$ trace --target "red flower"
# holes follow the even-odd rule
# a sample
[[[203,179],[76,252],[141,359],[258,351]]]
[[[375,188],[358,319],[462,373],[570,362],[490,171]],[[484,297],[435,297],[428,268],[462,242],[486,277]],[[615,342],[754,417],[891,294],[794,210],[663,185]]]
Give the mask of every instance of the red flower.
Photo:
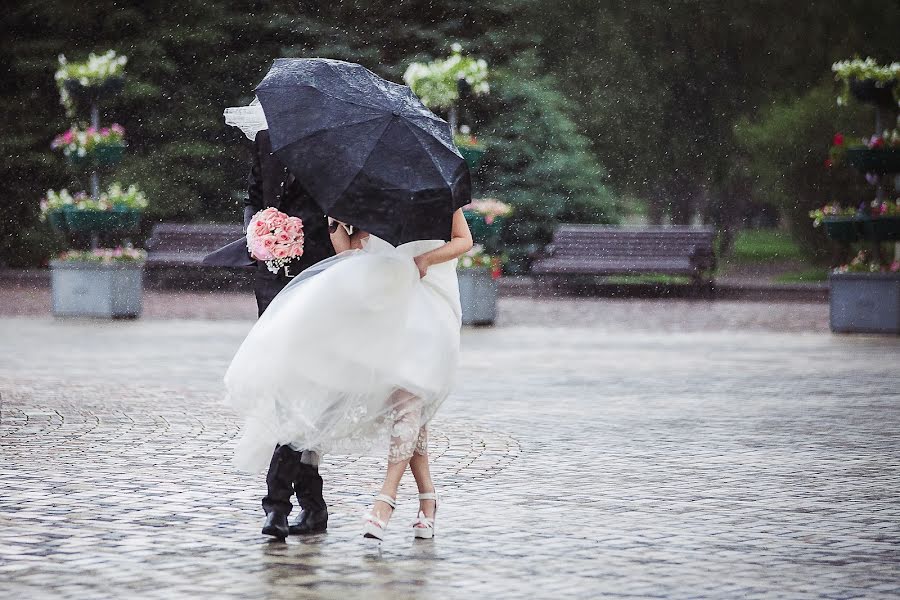
[[[844,145],[843,144],[844,140],[844,136],[840,133],[836,133],[833,138],[833,145],[838,146]]]

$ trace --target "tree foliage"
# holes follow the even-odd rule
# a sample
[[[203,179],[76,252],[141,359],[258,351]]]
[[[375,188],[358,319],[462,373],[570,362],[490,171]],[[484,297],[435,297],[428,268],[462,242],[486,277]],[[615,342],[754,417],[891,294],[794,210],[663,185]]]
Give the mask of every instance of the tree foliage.
[[[816,88],[826,97],[831,61],[867,54],[883,62],[897,59],[896,31],[900,30],[900,4],[864,0],[800,3],[771,0],[705,2],[700,0],[614,2],[610,0],[485,0],[475,3],[460,0],[230,1],[93,0],[79,4],[55,0],[25,0],[8,6],[0,28],[5,43],[0,48],[0,107],[5,120],[1,141],[0,190],[7,206],[0,221],[0,263],[18,264],[51,253],[56,242],[46,229],[34,228],[38,198],[49,187],[85,188],[47,148],[52,137],[67,126],[52,78],[58,52],[75,59],[112,48],[129,56],[127,90],[103,109],[105,122],[120,121],[128,131],[130,151],[116,178],[125,184],[138,182],[152,200],[152,219],[233,220],[246,169],[246,144],[222,123],[221,108],[250,100],[253,88],[276,56],[326,56],[358,62],[397,82],[409,63],[448,55],[451,43],[462,42],[465,51],[486,58],[498,79],[489,100],[467,103],[465,117],[484,141],[496,138],[477,180],[480,194],[493,194],[522,205],[511,239],[521,248],[544,240],[556,219],[608,220],[616,215],[609,190],[647,199],[654,218],[667,213],[678,223],[698,215],[725,224],[761,176],[764,146],[735,137],[735,125],[773,117],[769,107],[801,102]],[[792,158],[780,172],[786,188],[800,189],[806,179]],[[756,199],[787,204],[762,192],[774,188],[756,186]],[[783,134],[805,144],[812,140],[788,127]],[[822,145],[832,133],[823,121]]]
[[[226,2],[187,0],[174,4],[155,1],[98,1],[74,4],[60,0],[20,2],[3,17],[2,33],[8,42],[0,51],[0,66],[4,73],[0,101],[7,122],[0,143],[5,158],[0,190],[10,207],[0,219],[0,263],[19,264],[48,256],[58,243],[46,228],[34,227],[40,195],[49,187],[87,188],[48,149],[49,140],[67,125],[52,79],[59,52],[75,59],[110,48],[129,56],[126,90],[103,108],[103,122],[117,121],[127,129],[129,153],[114,177],[125,184],[138,183],[151,200],[146,227],[156,220],[234,220],[246,173],[246,146],[239,132],[224,127],[222,108],[252,100],[252,89],[276,57],[324,56],[358,62],[396,82],[410,62],[449,54],[451,43],[461,41],[466,51],[485,57],[500,74],[510,57],[532,40],[527,28],[518,32],[515,17],[524,2],[491,0],[475,5],[457,0],[375,0],[326,3],[311,0],[264,2],[241,0]],[[511,173],[521,165],[501,157],[485,166],[479,189],[534,205],[555,176],[557,190],[542,196],[555,207],[547,213],[564,218],[594,219],[598,214],[596,201],[581,194],[594,194],[604,202],[610,193],[597,182],[585,183],[602,170],[575,129],[571,116],[577,108],[548,86],[557,85],[551,79],[538,77],[530,84],[508,79],[526,91],[494,89],[504,98],[528,96],[547,108],[547,115],[525,107],[507,115],[473,106],[479,120],[470,124],[502,136],[498,148],[509,156],[532,157],[527,169]],[[571,140],[552,140],[553,130],[572,134]],[[542,172],[535,157],[548,155]],[[526,133],[511,137],[504,129]],[[543,133],[539,136],[528,130],[532,125]],[[548,175],[551,165],[563,170]]]
[[[845,166],[827,167],[825,163],[833,134],[838,132],[865,131],[872,127],[872,111],[858,105],[837,108],[831,81],[825,81],[799,98],[786,100],[769,106],[751,119],[745,119],[736,126],[736,137],[739,146],[750,158],[750,170],[754,175],[752,193],[779,206],[787,216],[794,236],[814,258],[827,259],[827,241],[821,230],[814,230],[809,214],[810,210],[835,202],[849,207],[874,198],[872,190],[855,171]]]

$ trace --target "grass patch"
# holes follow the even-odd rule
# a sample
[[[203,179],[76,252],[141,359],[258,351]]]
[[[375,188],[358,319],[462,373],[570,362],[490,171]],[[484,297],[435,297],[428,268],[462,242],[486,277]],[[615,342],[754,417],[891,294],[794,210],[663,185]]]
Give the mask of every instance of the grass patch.
[[[800,271],[785,273],[774,278],[775,283],[814,283],[827,281],[829,270],[824,268],[811,268]]]
[[[611,276],[602,278],[602,283],[617,285],[658,284],[667,285],[671,284],[678,285],[691,283],[690,277],[681,276],[645,274],[638,275],[625,275]]]
[[[800,249],[787,233],[773,229],[759,229],[757,230],[743,230],[738,233],[734,242],[734,248],[730,259],[735,262],[742,263],[760,263],[798,260],[804,260]]]

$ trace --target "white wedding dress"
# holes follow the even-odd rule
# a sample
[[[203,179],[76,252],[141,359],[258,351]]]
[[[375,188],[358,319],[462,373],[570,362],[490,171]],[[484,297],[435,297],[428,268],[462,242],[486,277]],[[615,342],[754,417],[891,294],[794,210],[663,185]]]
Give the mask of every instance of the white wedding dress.
[[[423,452],[428,439],[425,426],[452,389],[458,360],[461,313],[455,260],[432,266],[421,280],[413,258],[445,243],[438,240],[416,241],[396,247],[370,234],[361,250],[349,250],[312,266],[290,282],[271,303],[238,350],[226,374],[227,400],[246,420],[235,454],[235,464],[243,470],[257,471],[267,465],[276,444],[290,444],[293,448],[340,454],[377,453],[393,461],[406,459],[415,451]]]

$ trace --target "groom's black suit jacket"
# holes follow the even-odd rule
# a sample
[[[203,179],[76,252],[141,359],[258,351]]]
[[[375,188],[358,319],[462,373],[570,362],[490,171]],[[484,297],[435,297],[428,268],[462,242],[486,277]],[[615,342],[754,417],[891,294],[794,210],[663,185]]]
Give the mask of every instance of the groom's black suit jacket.
[[[304,241],[304,253],[300,258],[292,260],[289,267],[292,276],[316,263],[335,254],[328,231],[327,217],[280,160],[273,154],[268,130],[261,130],[256,136],[251,170],[248,177],[248,193],[244,208],[244,228],[246,229],[253,215],[259,211],[271,206],[291,216],[299,217],[303,221]],[[263,262],[257,261],[254,286],[260,315],[275,296],[290,280],[282,270],[277,274],[271,273]]]

